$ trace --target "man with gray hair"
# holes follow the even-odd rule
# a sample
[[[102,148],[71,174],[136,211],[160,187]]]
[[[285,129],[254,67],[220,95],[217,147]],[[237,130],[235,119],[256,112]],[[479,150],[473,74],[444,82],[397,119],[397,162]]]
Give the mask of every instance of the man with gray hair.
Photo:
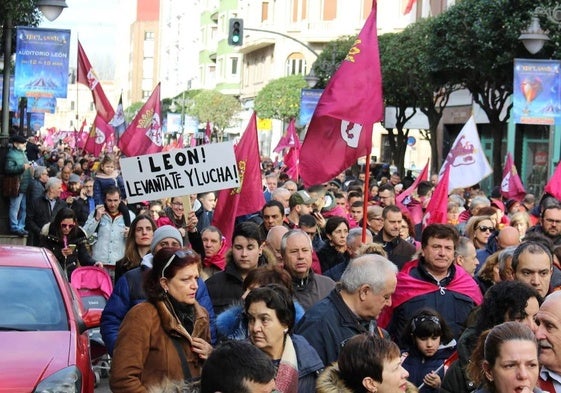
[[[43,226],[51,221],[60,209],[67,207],[67,203],[60,198],[62,191],[62,180],[55,177],[51,177],[46,181],[44,194],[37,198],[27,204],[26,227],[29,232],[29,236],[27,245],[36,246],[40,246],[40,234]]]
[[[293,285],[294,297],[306,311],[322,299],[326,297],[335,286],[335,282],[331,279],[322,275],[314,273],[312,267],[312,255],[313,251],[311,239],[303,230],[297,229],[289,231],[283,235],[280,244],[280,250],[284,263],[284,268],[291,275]]]
[[[376,320],[383,309],[391,304],[391,297],[395,290],[397,283],[396,277],[398,270],[396,265],[380,255],[366,254],[351,261],[344,272],[338,285],[329,295],[306,312],[296,327],[295,333],[304,336],[317,351],[324,364],[330,364],[337,360],[341,346],[353,335],[369,332],[381,336],[388,334],[377,326]]]
[[[479,264],[479,260],[477,258],[477,253],[474,245],[472,241],[467,237],[461,236],[459,239],[458,244],[456,248],[456,255],[454,261],[456,265],[460,266],[468,273],[473,277],[475,273],[476,269]]]

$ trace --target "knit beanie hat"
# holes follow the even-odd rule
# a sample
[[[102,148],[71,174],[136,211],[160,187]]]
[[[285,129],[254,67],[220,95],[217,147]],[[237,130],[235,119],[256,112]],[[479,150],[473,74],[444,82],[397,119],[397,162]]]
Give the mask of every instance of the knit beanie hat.
[[[154,234],[153,239],[151,243],[150,248],[151,253],[154,253],[154,250],[159,243],[163,240],[167,238],[171,238],[176,239],[180,244],[183,248],[183,239],[178,229],[170,225],[164,225],[164,226],[157,228]]]

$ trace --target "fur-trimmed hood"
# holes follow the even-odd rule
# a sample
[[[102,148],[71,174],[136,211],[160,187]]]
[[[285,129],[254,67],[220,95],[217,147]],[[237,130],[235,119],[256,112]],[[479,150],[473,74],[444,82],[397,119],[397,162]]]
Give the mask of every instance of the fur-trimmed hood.
[[[343,380],[341,379],[337,363],[333,363],[333,364],[325,369],[319,376],[316,383],[316,393],[355,393],[345,385]],[[409,382],[405,393],[418,393],[418,389],[412,384]]]

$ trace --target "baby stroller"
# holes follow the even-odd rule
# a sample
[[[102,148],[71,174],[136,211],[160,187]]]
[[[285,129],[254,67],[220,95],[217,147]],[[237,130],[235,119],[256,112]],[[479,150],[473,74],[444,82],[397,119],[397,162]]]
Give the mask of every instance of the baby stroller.
[[[93,266],[84,266],[76,269],[72,272],[70,282],[72,287],[75,288],[82,300],[83,305],[87,309],[103,309],[112,292],[113,288],[112,280],[108,272],[101,268]],[[97,385],[101,377],[107,378],[110,368],[110,357],[101,336],[100,329],[96,328],[88,330],[91,352],[91,361],[95,376]]]

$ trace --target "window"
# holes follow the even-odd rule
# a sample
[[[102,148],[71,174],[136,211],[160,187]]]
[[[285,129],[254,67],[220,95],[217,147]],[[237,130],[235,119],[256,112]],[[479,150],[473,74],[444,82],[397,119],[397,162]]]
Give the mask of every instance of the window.
[[[231,75],[237,75],[238,73],[238,66],[239,60],[237,57],[233,57],[229,60],[231,60],[230,65],[231,65],[230,72]]]
[[[337,0],[324,0],[322,20],[333,20],[336,18],[337,12]]]
[[[262,2],[261,13],[261,22],[266,21],[268,20],[269,6],[269,2]]]
[[[300,53],[293,53],[287,58],[286,69],[286,75],[304,75],[306,72],[306,64],[304,56]]]

